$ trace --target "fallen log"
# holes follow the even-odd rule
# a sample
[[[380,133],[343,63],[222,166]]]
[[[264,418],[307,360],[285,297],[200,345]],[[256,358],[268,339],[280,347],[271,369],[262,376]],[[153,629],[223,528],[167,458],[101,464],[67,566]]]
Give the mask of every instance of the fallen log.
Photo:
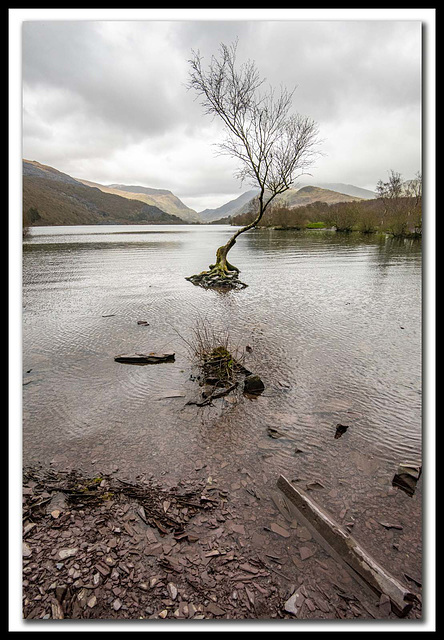
[[[128,354],[118,355],[113,358],[117,362],[131,364],[154,364],[173,361],[175,360],[175,352],[158,353],[152,352],[148,354]]]
[[[344,527],[334,521],[330,514],[316,504],[312,498],[299,489],[293,486],[282,474],[278,480],[277,485],[302,517],[304,524],[308,523],[311,527],[325,543],[327,550],[333,550],[343,563],[362,579],[372,590],[379,595],[385,594],[389,597],[394,613],[401,617],[405,616],[412,607],[417,596],[382,567],[361,546]]]

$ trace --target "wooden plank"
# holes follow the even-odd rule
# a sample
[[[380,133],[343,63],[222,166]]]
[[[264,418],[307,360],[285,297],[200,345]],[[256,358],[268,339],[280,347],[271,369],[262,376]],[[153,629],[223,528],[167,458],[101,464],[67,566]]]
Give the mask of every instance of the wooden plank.
[[[393,611],[399,616],[404,617],[412,607],[417,596],[388,572],[373,558],[365,550],[350,534],[348,530],[334,520],[330,514],[318,505],[304,492],[290,483],[282,474],[278,479],[277,486],[291,502],[303,517],[327,544],[353,572],[360,576],[371,589],[379,595],[386,594],[390,599]]]

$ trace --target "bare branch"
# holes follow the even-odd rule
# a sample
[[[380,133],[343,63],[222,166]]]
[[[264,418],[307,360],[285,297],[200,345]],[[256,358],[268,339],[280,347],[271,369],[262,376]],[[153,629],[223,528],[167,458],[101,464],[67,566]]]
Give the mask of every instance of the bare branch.
[[[291,112],[294,91],[282,87],[277,91],[271,87],[264,91],[264,80],[260,78],[256,65],[252,60],[236,67],[237,41],[229,46],[221,43],[218,57],[212,56],[208,68],[204,70],[199,52],[192,52],[188,87],[197,93],[207,114],[219,117],[225,126],[226,138],[217,145],[221,154],[229,155],[238,161],[238,168],[235,177],[259,186],[259,211],[254,221],[236,232],[224,248],[218,250],[219,257],[226,254],[240,234],[256,226],[274,198],[288,190],[300,176],[306,173],[317,155],[318,137],[318,127],[312,119]]]

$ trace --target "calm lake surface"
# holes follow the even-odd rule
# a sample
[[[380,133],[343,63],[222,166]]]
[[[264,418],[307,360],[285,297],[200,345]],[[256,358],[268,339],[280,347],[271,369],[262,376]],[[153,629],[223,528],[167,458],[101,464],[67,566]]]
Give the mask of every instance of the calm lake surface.
[[[144,473],[164,475],[174,481],[204,465],[213,478],[228,479],[243,470],[256,486],[266,487],[282,473],[297,483],[320,482],[317,498],[335,514],[345,507],[356,516],[401,518],[410,545],[412,565],[417,566],[420,552],[421,480],[413,498],[391,490],[391,480],[400,461],[421,459],[421,243],[324,231],[301,232],[256,229],[241,236],[230,254],[230,261],[241,269],[241,280],[250,285],[244,290],[220,294],[194,286],[184,278],[209,267],[217,247],[226,242],[233,229],[225,226],[86,226],[33,228],[23,250],[23,464],[39,463],[106,471],[118,467],[128,477]],[[263,378],[267,390],[254,401],[241,395],[218,400],[213,407],[185,406],[188,399],[196,399],[199,386],[190,376],[193,370],[186,343],[202,320],[214,331],[229,329],[232,345],[253,347],[246,355],[246,367]],[[133,367],[113,362],[116,354],[175,350],[175,363]],[[350,427],[341,438],[334,439],[337,423]],[[280,438],[271,438],[269,428],[281,431]],[[137,325],[137,320],[146,320],[150,326]]]

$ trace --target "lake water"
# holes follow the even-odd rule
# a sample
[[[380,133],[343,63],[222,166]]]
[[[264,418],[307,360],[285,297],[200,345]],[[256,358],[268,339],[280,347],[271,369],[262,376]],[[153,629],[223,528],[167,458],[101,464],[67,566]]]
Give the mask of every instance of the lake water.
[[[257,230],[242,235],[230,253],[230,261],[241,269],[240,279],[249,285],[245,290],[223,293],[200,289],[184,279],[213,263],[216,248],[225,242],[234,229],[224,226],[98,226],[84,227],[33,228],[23,250],[23,462],[107,470],[117,467],[128,477],[145,473],[165,476],[173,482],[201,467],[218,480],[228,480],[243,471],[263,491],[282,474],[299,483],[320,482],[317,498],[336,515],[344,508],[357,519],[355,529],[368,537],[372,519],[402,519],[411,567],[420,566],[421,480],[413,497],[391,490],[391,480],[400,461],[421,459],[421,247],[420,242],[326,231],[305,232]],[[247,344],[253,348],[246,356],[246,366],[264,379],[266,391],[255,400],[239,395],[219,400],[211,408],[185,405],[199,391],[186,345],[200,321],[216,332],[229,328],[230,342],[244,351]],[[139,367],[113,362],[116,354],[175,350],[176,362]],[[338,422],[349,427],[341,438],[334,438]],[[280,430],[281,438],[270,438],[270,429]],[[390,549],[389,564],[397,563]],[[372,537],[378,554],[378,538]]]

